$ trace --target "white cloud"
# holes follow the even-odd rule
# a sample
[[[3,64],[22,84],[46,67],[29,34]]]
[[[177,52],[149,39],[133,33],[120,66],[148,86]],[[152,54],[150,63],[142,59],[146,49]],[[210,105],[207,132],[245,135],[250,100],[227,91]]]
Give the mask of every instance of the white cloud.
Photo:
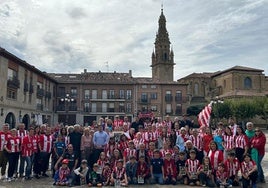
[[[89,71],[107,71],[107,61],[109,66],[109,71],[127,72],[131,68],[134,76],[151,76],[151,55],[154,45],[155,37],[158,27],[158,21],[162,0],[146,0],[142,1],[130,0],[124,3],[118,0],[94,0],[90,1],[84,0],[73,1],[69,0],[61,0],[57,1],[51,0],[44,1],[38,0],[4,0],[0,5],[0,46],[11,52],[43,71],[52,72],[81,72],[85,67]],[[203,0],[180,0],[170,0],[164,2],[164,11],[167,21],[167,26],[174,51],[176,62],[174,80],[194,72],[209,72],[226,69],[236,65],[242,65],[264,69],[268,75],[268,67],[266,63],[268,56],[268,44],[266,31],[268,30],[268,0],[238,0],[234,1],[228,0],[219,1]]]

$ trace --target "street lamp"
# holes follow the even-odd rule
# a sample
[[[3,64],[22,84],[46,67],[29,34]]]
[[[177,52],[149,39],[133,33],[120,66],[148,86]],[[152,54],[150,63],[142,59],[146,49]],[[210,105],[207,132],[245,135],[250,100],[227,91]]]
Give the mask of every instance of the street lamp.
[[[66,124],[68,124],[69,118],[68,111],[69,113],[69,107],[70,103],[75,101],[75,99],[73,98],[67,93],[65,97],[60,99],[63,103],[64,101],[64,105],[66,113],[66,119],[65,120]]]
[[[224,102],[224,101],[219,99],[219,96],[216,96],[214,101],[213,102],[215,105],[216,103],[216,112],[217,110],[216,118],[218,124],[219,121],[219,104],[225,103]]]

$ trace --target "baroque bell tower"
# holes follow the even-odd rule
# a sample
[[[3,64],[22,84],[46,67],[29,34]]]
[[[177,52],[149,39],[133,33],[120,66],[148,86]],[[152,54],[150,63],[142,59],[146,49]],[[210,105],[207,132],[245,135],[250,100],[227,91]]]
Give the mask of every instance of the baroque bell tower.
[[[173,80],[174,66],[175,65],[174,60],[174,54],[172,49],[170,49],[170,42],[168,33],[166,27],[166,19],[163,13],[163,9],[162,7],[158,23],[159,25],[158,31],[156,35],[154,51],[152,53],[152,65],[151,63],[152,71],[152,77],[154,81],[167,82],[172,82]]]

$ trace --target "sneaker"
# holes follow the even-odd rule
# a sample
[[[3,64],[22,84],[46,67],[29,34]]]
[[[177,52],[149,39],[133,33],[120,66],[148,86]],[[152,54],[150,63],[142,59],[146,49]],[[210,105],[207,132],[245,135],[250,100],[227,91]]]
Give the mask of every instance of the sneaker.
[[[50,177],[45,173],[43,173],[42,176],[45,177]]]
[[[232,187],[232,185],[228,185],[228,188]]]
[[[7,178],[5,176],[1,176],[1,180],[5,180]]]
[[[40,177],[37,173],[35,176],[36,179],[40,179]]]
[[[206,187],[206,184],[203,184],[202,187]]]
[[[7,182],[11,182],[13,180],[10,178],[11,177],[7,178]]]

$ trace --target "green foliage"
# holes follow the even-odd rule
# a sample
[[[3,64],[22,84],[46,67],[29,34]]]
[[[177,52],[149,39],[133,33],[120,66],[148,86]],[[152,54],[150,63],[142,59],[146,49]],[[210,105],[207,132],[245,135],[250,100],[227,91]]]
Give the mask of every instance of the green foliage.
[[[205,106],[206,105],[194,105],[196,106],[191,106],[187,108],[187,114],[190,116],[197,116]]]

